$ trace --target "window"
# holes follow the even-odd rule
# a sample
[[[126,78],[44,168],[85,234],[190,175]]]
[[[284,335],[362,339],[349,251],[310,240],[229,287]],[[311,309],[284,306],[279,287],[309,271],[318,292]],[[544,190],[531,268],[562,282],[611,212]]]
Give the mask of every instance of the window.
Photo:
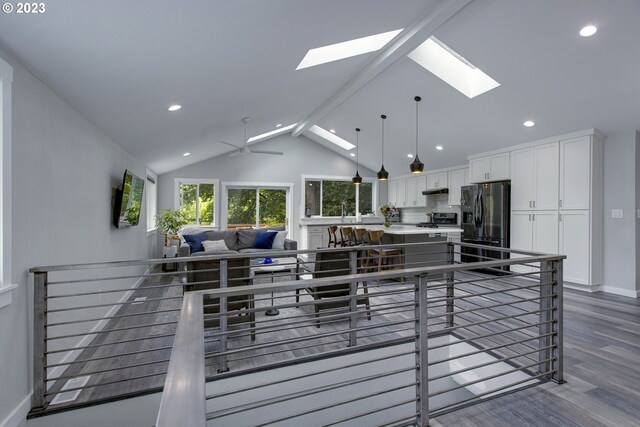
[[[227,201],[227,228],[231,229],[251,227],[258,228],[267,228],[288,226],[288,213],[290,204],[289,197],[291,186],[287,184],[283,185],[256,186],[248,184],[231,183],[226,185]]]
[[[354,216],[358,213],[364,214],[373,213],[375,208],[374,199],[374,184],[372,180],[364,178],[362,183],[358,186],[354,185],[350,178],[318,178],[306,177],[304,180],[304,186],[305,190],[304,199],[305,204],[304,209],[305,214],[313,216]]]
[[[156,184],[157,178],[151,171],[147,170],[146,173],[146,185],[147,189],[146,193],[147,231],[152,231],[156,229],[155,222],[155,217],[157,213],[157,188]]]
[[[0,308],[10,304],[12,299],[11,290],[17,286],[11,284],[11,244],[12,240],[11,229],[11,137],[12,133],[11,124],[12,86],[13,68],[0,58],[0,243]]]
[[[218,180],[196,179],[175,179],[176,195],[175,208],[183,212],[189,224],[194,224],[206,226],[215,226],[218,222],[216,219],[216,207],[215,202],[217,198],[218,186]]]

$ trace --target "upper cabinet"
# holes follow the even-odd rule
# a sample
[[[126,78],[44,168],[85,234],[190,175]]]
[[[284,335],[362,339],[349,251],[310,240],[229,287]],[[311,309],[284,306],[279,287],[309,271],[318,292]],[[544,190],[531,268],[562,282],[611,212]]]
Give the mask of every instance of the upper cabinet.
[[[467,168],[463,169],[453,170],[448,172],[449,198],[448,205],[461,205],[461,187],[468,185],[469,181],[469,173]]]
[[[448,188],[448,172],[440,172],[438,173],[426,174],[426,185],[428,190],[435,190],[439,189]]]
[[[471,159],[469,164],[470,178],[470,182],[476,183],[506,180],[510,178],[509,152],[497,154]]]
[[[426,207],[426,196],[421,193],[425,190],[427,185],[427,181],[424,175],[417,175],[419,176],[410,177],[406,179],[407,184],[406,185],[407,190],[406,199],[406,207]]]
[[[511,190],[511,210],[553,210],[558,208],[559,151],[559,142],[528,148],[511,152],[510,164]]]
[[[560,188],[559,201],[561,209],[590,209],[591,179],[592,170],[591,166],[592,147],[590,135],[561,141],[560,146]]]

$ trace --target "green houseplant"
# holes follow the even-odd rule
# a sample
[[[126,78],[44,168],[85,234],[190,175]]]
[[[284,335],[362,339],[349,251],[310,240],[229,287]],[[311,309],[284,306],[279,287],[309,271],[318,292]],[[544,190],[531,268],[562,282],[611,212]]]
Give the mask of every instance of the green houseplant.
[[[162,209],[155,217],[155,225],[162,231],[165,236],[165,246],[170,246],[170,242],[175,238],[177,233],[180,228],[188,223],[188,222],[183,212],[172,209]]]

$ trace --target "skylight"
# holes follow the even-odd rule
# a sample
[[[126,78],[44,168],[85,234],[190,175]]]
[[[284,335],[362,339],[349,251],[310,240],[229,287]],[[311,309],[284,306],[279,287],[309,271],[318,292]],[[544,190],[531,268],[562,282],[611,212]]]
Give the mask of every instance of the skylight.
[[[325,129],[320,127],[316,125],[314,125],[309,128],[309,131],[326,140],[336,145],[337,145],[346,150],[350,150],[356,147],[355,145],[343,139],[336,135],[331,133]]]
[[[298,124],[296,123],[290,125],[278,128],[272,131],[271,131],[258,135],[248,138],[248,143],[250,143],[260,141],[268,138],[274,136],[285,133],[290,130]]]
[[[330,62],[379,50],[404,29],[401,29],[364,37],[321,47],[309,50],[295,70],[298,70]]]
[[[436,38],[432,36],[407,56],[414,61],[468,97],[472,98],[486,92],[499,86],[500,84]]]

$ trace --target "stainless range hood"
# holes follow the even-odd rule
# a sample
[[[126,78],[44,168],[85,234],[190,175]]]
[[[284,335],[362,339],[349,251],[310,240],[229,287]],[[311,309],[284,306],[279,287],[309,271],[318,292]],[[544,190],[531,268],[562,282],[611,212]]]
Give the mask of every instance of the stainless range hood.
[[[427,190],[422,192],[423,195],[431,195],[444,194],[448,194],[448,188],[441,188],[443,189],[439,189]]]

